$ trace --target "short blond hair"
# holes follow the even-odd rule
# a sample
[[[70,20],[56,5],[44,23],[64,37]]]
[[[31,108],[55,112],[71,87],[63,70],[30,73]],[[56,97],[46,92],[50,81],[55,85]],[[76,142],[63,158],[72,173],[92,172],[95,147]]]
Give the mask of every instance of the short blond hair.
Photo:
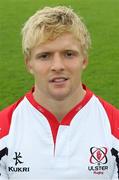
[[[46,7],[38,11],[32,16],[27,20],[22,30],[22,37],[23,35],[22,44],[23,51],[25,55],[26,56],[30,56],[31,52],[32,49],[38,45],[39,45],[48,41],[53,40],[63,34],[68,32],[73,34],[76,39],[80,41],[80,44],[83,51],[86,55],[88,54],[88,50],[90,46],[91,42],[89,33],[85,25],[81,20],[82,18],[77,15],[71,8],[63,6],[58,6],[54,7]]]

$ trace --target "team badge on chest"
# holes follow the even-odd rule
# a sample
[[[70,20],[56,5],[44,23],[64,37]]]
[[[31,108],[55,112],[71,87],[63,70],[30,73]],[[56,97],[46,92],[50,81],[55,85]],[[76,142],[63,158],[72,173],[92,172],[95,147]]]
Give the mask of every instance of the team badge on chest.
[[[88,170],[94,174],[101,175],[102,175],[108,170],[108,166],[106,165],[108,161],[107,157],[107,153],[108,151],[106,147],[91,147],[90,150],[90,156],[89,161],[91,165],[92,166],[88,166]]]

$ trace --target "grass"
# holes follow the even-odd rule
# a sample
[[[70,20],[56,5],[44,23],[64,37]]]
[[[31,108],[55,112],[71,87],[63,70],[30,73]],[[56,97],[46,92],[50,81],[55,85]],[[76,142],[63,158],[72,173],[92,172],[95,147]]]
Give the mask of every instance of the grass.
[[[61,0],[59,2],[54,0],[50,0],[46,1],[42,0],[0,0],[0,109],[1,109],[9,105],[25,94],[32,87],[33,83],[33,79],[27,72],[25,68],[21,47],[21,38],[20,31],[24,23],[27,19],[30,16],[37,10],[42,7],[46,6],[65,5],[71,6],[78,13],[84,18],[84,22],[86,23],[91,35],[92,39],[92,47],[90,51],[89,58],[89,65],[83,76],[83,82],[96,94],[100,96],[117,107],[119,107],[119,43],[119,17],[119,0]]]

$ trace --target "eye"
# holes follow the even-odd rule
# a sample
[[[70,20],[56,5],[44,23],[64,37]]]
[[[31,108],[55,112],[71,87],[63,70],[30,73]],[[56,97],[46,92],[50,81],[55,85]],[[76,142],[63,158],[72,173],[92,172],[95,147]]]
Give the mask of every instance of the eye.
[[[44,60],[48,60],[48,59],[50,56],[51,55],[47,52],[43,52],[45,53],[41,53],[36,56],[37,59]]]
[[[75,54],[72,50],[68,50],[64,52],[65,57],[70,58],[74,57],[75,55]]]

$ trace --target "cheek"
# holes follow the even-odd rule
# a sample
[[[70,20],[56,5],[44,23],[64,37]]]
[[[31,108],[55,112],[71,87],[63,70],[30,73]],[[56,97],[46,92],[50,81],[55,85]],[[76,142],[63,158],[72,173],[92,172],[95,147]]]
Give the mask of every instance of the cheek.
[[[45,67],[44,69],[42,66],[42,68],[38,66],[36,67],[35,67],[31,70],[33,71],[32,74],[35,80],[35,81],[40,82],[45,82],[47,79],[48,73]]]
[[[35,75],[42,73],[43,69],[42,67],[36,64],[31,64],[30,70],[33,75],[34,75],[37,74]]]
[[[49,64],[48,63],[40,62],[36,62],[38,63],[34,63],[32,66],[32,69],[35,75],[36,74],[40,74],[41,76],[44,75],[48,74],[49,70]]]
[[[73,67],[72,76],[75,82],[79,83],[79,81],[81,81],[82,74],[83,70],[82,66],[77,64],[78,65],[74,67],[73,65],[72,69]]]
[[[70,67],[70,71],[75,74],[78,74],[76,73],[80,74],[81,71],[82,73],[83,68],[83,64],[81,64],[77,62],[78,63],[73,63]]]

